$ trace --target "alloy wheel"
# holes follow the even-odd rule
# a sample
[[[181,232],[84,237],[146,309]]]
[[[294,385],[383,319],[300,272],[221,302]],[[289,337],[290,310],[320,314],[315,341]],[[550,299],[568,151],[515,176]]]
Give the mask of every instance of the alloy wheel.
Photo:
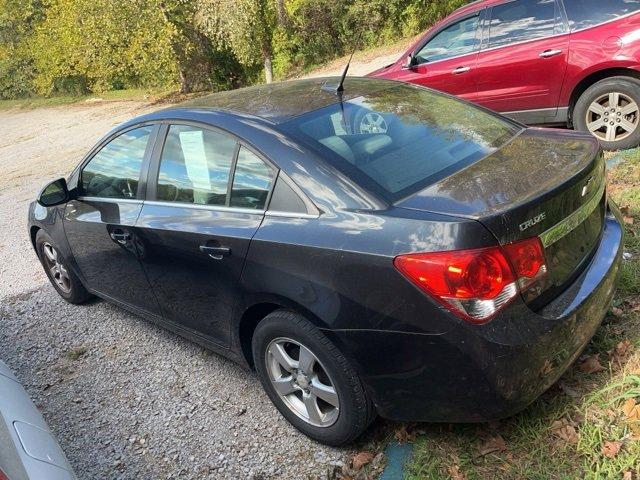
[[[61,261],[57,251],[50,243],[46,242],[43,245],[44,260],[46,264],[46,267],[55,283],[61,291],[67,294],[71,292],[71,280],[67,269]]]
[[[266,369],[273,387],[286,406],[297,416],[312,425],[319,427],[328,427],[334,424],[338,417],[340,405],[339,399],[334,383],[317,357],[310,349],[299,342],[288,338],[277,338],[270,342],[265,353],[265,359]]]
[[[387,123],[383,116],[378,113],[374,112],[369,112],[361,120],[359,129],[361,134],[369,133],[370,134],[387,133],[388,129]]]
[[[613,142],[622,140],[633,134],[638,127],[640,116],[640,112],[638,104],[630,97],[622,93],[617,92],[613,92],[601,96],[594,101],[588,108],[586,116],[586,124],[589,131],[602,141]]]

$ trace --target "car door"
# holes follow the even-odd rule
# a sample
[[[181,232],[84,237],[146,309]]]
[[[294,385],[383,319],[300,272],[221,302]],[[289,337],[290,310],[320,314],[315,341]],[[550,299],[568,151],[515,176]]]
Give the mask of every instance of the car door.
[[[475,99],[477,92],[477,78],[475,68],[481,41],[480,36],[480,27],[483,10],[461,19],[455,20],[438,31],[427,40],[413,55],[413,66],[403,69],[398,75],[398,80],[430,87],[471,101]]]
[[[104,142],[80,169],[77,189],[79,196],[67,204],[64,214],[64,230],[73,255],[88,287],[102,295],[156,315],[160,313],[160,309],[139,261],[137,248],[138,238],[133,227],[142,209],[145,183],[140,180],[145,174],[157,129],[157,125],[143,125],[121,132]]]
[[[516,117],[528,123],[544,123],[546,117],[553,117],[556,113],[566,69],[569,50],[569,34],[561,6],[554,0],[514,0],[491,7],[488,12],[485,24],[485,40],[477,61],[478,96],[477,103],[499,112],[520,112]]]
[[[136,224],[143,245],[141,259],[151,285],[159,300],[166,320],[193,333],[202,335],[224,347],[230,344],[230,321],[239,291],[238,283],[250,242],[264,218],[264,212],[277,171],[252,150],[227,133],[199,126],[177,123],[163,127],[164,145],[150,172],[148,197]]]

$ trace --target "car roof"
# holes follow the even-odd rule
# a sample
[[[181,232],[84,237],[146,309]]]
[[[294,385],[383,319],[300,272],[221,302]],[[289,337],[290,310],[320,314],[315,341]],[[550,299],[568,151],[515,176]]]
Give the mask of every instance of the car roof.
[[[272,123],[281,123],[303,114],[339,103],[340,97],[335,90],[331,91],[331,86],[335,87],[339,82],[339,77],[324,77],[289,81],[255,86],[215,93],[187,101],[176,105],[164,111],[166,113],[176,109],[184,111],[223,111],[262,118]],[[358,77],[346,77],[344,84],[344,91],[341,99],[345,101],[379,91],[398,83],[392,80]]]

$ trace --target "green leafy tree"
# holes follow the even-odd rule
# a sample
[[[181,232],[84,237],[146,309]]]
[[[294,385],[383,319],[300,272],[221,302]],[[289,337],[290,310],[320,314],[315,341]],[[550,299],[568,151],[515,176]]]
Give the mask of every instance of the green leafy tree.
[[[176,33],[174,28],[167,23],[153,0],[52,0],[47,9],[46,18],[36,29],[32,47],[38,73],[34,82],[38,92],[46,94],[61,92],[80,93],[86,91],[101,91],[141,86],[158,86],[175,85],[177,78],[176,60],[169,41]]]
[[[44,7],[40,0],[0,0],[0,98],[8,98],[25,97],[33,94],[33,87],[32,83],[36,73],[33,58],[29,44],[30,39],[33,33],[33,29],[44,17]]]
[[[276,9],[273,0],[202,0],[201,10],[206,28],[210,35],[228,43],[231,49],[243,64],[249,66],[262,62],[264,69],[265,80],[268,84],[273,81],[273,36],[277,22]]]
[[[170,43],[174,54],[177,60],[181,87],[181,92],[186,93],[199,90],[224,89],[235,88],[243,84],[246,78],[243,66],[239,63],[231,49],[217,36],[208,36],[204,33],[202,22],[199,21],[197,3],[193,0],[160,0],[159,7],[165,21],[173,27],[175,33],[171,36]]]
[[[259,80],[260,70],[268,83],[275,75],[280,78],[291,76],[357,48],[372,46],[417,33],[465,3],[465,0],[102,0],[0,0],[0,99],[42,94],[99,92],[105,90],[138,87],[180,88],[184,92],[235,88]]]

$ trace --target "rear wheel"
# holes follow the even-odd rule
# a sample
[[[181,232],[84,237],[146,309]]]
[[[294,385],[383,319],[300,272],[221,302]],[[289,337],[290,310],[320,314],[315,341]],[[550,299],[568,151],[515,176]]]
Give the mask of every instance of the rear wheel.
[[[42,230],[39,230],[36,236],[36,248],[39,258],[52,285],[61,297],[68,302],[75,304],[80,304],[84,303],[93,297],[82,284],[80,280],[68,266],[67,262],[62,256],[49,235]]]
[[[611,77],[595,84],[585,91],[579,99],[574,108],[573,117],[574,126],[578,130],[590,133],[600,140],[602,147],[608,150],[616,150],[632,148],[640,145],[640,81],[627,77]]]
[[[257,327],[252,342],[254,363],[264,389],[281,414],[295,427],[308,436],[322,443],[335,446],[343,445],[352,441],[364,431],[374,418],[374,410],[355,371],[347,360],[325,336],[307,320],[292,312],[280,310],[267,316]]]

